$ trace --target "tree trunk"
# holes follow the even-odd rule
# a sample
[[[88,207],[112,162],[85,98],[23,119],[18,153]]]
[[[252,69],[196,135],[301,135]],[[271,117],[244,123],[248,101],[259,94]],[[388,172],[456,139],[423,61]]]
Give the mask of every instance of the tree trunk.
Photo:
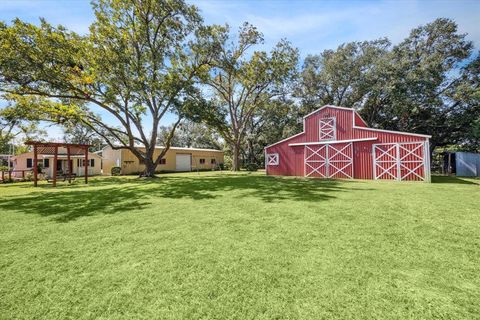
[[[232,167],[232,171],[240,171],[240,146],[239,144],[235,144],[233,147],[233,152]]]
[[[255,162],[254,155],[254,151],[253,142],[250,138],[248,141],[248,161],[249,163],[253,163]]]
[[[155,162],[151,159],[145,159],[145,168],[141,175],[143,177],[155,177],[155,173],[156,167]]]

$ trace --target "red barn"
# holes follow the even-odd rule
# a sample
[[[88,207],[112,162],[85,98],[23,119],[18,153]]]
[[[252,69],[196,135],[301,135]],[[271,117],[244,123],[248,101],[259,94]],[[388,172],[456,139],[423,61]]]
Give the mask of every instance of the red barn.
[[[401,132],[369,128],[366,123],[354,109],[327,105],[305,116],[303,120],[303,132],[265,147],[266,171],[268,175],[282,175],[327,178],[411,180],[417,180],[430,181],[429,136],[421,134]]]

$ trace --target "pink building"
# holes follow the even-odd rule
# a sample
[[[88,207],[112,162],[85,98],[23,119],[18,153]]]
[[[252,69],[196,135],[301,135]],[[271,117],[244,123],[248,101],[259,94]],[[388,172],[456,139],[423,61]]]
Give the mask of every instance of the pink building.
[[[48,177],[52,177],[54,168],[61,172],[67,173],[68,169],[68,162],[65,148],[59,148],[58,153],[57,162],[54,166],[54,155],[38,155],[38,162],[42,168],[42,172]],[[13,171],[22,170],[33,170],[34,154],[33,156],[33,151],[18,155],[12,158],[13,162]],[[88,171],[89,175],[100,175],[101,173],[102,158],[95,153],[88,153]],[[71,155],[72,173],[78,176],[84,176],[85,172],[85,159],[83,155]],[[18,171],[13,173],[14,177],[22,173]]]

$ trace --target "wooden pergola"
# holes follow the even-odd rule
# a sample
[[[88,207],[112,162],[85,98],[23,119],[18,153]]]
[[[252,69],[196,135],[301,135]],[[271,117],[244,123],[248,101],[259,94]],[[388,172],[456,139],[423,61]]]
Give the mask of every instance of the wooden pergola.
[[[67,150],[68,176],[69,183],[71,182],[72,170],[72,165],[70,159],[71,155],[84,155],[85,159],[85,183],[88,184],[88,150],[91,145],[87,144],[72,144],[68,143],[46,142],[29,141],[24,144],[33,146],[34,160],[33,159],[34,184],[35,188],[37,186],[38,176],[38,155],[53,155],[54,159],[53,180],[53,186],[56,186],[57,178],[57,172],[56,167],[58,156],[58,149],[63,147]]]

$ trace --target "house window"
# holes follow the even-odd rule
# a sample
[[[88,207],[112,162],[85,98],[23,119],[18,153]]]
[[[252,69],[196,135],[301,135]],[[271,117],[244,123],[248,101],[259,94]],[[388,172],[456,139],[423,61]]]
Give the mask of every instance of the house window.
[[[77,159],[77,166],[80,167],[85,167],[85,163],[86,163],[85,159]],[[89,166],[94,166],[94,159],[89,159]]]
[[[319,140],[335,140],[336,138],[336,119],[332,117],[333,118],[328,118],[320,119],[319,128]]]
[[[277,153],[273,153],[271,154],[267,154],[267,165],[271,166],[280,164],[279,163],[279,154]]]
[[[43,160],[43,164],[44,168],[49,168],[49,159],[47,158]]]
[[[166,165],[166,160],[167,159],[164,158],[160,159],[160,163],[158,164],[162,165]]]
[[[33,160],[31,158],[27,158],[26,161],[26,167],[28,168],[32,168],[33,166]]]
[[[200,165],[201,164],[205,164],[205,160],[206,159],[202,158],[200,159],[199,160]]]
[[[212,158],[211,161],[212,166],[213,165],[216,164],[216,159]]]

